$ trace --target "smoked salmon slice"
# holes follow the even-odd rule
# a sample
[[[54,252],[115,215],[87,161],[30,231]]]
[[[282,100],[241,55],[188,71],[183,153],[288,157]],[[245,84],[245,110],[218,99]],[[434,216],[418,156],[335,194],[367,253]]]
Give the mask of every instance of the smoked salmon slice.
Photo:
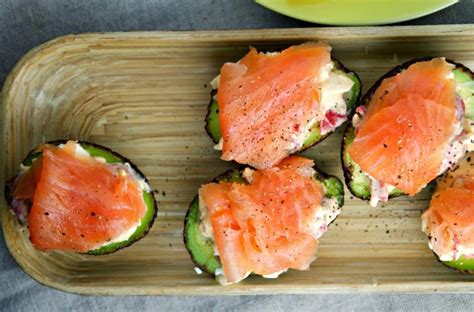
[[[222,159],[235,161],[261,169],[273,167],[286,157],[300,149],[312,126],[316,125],[325,119],[328,112],[321,104],[322,95],[321,88],[322,79],[328,75],[327,69],[332,65],[329,45],[322,43],[307,43],[288,48],[279,53],[260,53],[254,48],[237,63],[227,63],[222,66],[217,94],[220,130],[222,137]],[[345,107],[342,115],[331,111],[331,125],[339,125],[345,118]],[[342,83],[351,88],[354,83],[346,76]]]
[[[243,175],[248,178],[249,183],[220,182],[203,185],[199,192],[202,203],[208,211],[215,243],[221,261],[226,283],[235,283],[247,277],[251,272],[265,276],[280,273],[288,269],[306,270],[314,259],[318,244],[319,229],[315,232],[313,225],[316,216],[322,205],[324,194],[324,186],[314,178],[313,161],[300,157],[292,156],[273,168],[247,172]]]
[[[375,180],[396,188],[409,195],[413,196],[442,172],[443,161],[446,157],[449,145],[456,135],[461,121],[457,112],[456,101],[456,84],[451,73],[455,66],[440,58],[435,58],[428,61],[417,62],[395,76],[384,79],[374,92],[366,108],[366,112],[356,129],[354,140],[347,150],[352,159],[361,169],[365,173]]]

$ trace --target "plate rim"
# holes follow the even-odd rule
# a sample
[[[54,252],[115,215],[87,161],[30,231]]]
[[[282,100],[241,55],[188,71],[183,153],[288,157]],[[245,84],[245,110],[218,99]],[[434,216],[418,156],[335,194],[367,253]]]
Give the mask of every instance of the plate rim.
[[[332,22],[326,19],[320,19],[316,16],[314,19],[302,17],[298,14],[294,14],[294,12],[289,12],[283,9],[271,5],[265,0],[254,0],[257,4],[267,9],[282,15],[295,19],[310,23],[313,23],[330,26],[373,26],[388,25],[396,23],[408,21],[426,16],[437,12],[445,9],[460,2],[460,0],[448,0],[451,1],[443,5],[431,6],[429,8],[405,17],[394,17],[390,19],[379,20],[375,22],[363,23],[365,22]]]

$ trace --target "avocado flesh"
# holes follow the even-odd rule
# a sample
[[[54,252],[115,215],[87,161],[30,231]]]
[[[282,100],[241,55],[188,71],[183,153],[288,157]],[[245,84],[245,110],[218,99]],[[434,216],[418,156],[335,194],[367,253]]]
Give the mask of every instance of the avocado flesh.
[[[470,272],[468,273],[474,272],[474,258],[466,258],[465,256],[461,256],[459,259],[451,261],[443,261],[441,262],[447,266],[448,266],[461,271]]]
[[[471,120],[474,120],[474,78],[463,68],[457,68],[453,71],[454,77],[458,85],[457,90],[459,94],[463,99],[464,104],[465,108],[465,117]]]
[[[149,192],[143,191],[143,198],[147,208],[144,216],[140,220],[140,224],[135,231],[127,240],[116,242],[112,242],[104,245],[96,249],[86,252],[86,254],[97,255],[112,253],[120,249],[128,246],[145,236],[147,234],[153,223],[157,213],[157,209],[155,199],[151,191]],[[132,165],[130,161],[113,152],[107,148],[94,144],[83,142],[77,142],[93,157],[101,157],[105,159],[107,163],[128,163]],[[42,155],[42,152],[37,150],[33,150],[26,157],[22,164],[25,166],[31,166],[36,159]],[[65,143],[67,141],[53,141],[46,144],[59,145]],[[136,172],[140,175],[142,173]]]
[[[186,215],[183,235],[185,245],[195,265],[205,272],[215,276],[215,270],[222,267],[219,257],[214,255],[214,245],[212,241],[202,235],[199,229],[200,216],[199,209],[199,200],[197,195],[192,202]],[[325,197],[330,198],[335,198],[341,208],[344,203],[344,190],[343,183],[336,177],[328,175],[321,171],[316,170],[315,179],[323,183],[325,190]],[[242,176],[242,171],[234,169],[218,177],[214,182],[224,181],[242,183],[246,183],[246,181]]]
[[[352,124],[352,120],[349,121],[344,134],[342,146],[342,163],[347,185],[352,194],[360,199],[369,200],[371,196],[371,190],[370,179],[362,172],[360,168],[351,158],[348,152],[348,148],[355,138],[355,130]],[[464,86],[460,90],[459,94],[463,99],[465,106],[466,117],[474,121],[474,80],[471,73],[464,67],[456,67],[453,71],[455,82]],[[396,188],[389,192],[389,197],[391,198],[406,195],[400,190]]]
[[[208,113],[206,117],[206,124],[205,128],[214,143],[218,143],[221,138],[219,119],[219,114],[218,101],[214,98],[217,93],[217,89],[214,89],[211,93],[211,101],[208,107]],[[349,113],[355,106],[359,98],[361,88],[361,84],[360,80],[356,74],[345,69],[342,66],[339,62],[334,62],[335,68],[332,70],[337,73],[344,74],[354,82],[354,84],[351,89],[343,95],[347,105],[347,112]],[[301,149],[304,150],[316,144],[325,138],[329,133],[322,135],[320,131],[320,126],[317,122],[311,129],[309,134],[305,140]]]

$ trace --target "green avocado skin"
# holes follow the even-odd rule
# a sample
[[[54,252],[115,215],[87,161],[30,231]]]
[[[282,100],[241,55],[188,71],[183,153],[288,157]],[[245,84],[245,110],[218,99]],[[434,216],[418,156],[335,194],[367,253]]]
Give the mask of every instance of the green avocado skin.
[[[143,198],[147,208],[145,215],[140,221],[140,225],[128,240],[117,242],[107,244],[97,249],[91,250],[85,253],[92,255],[100,255],[109,254],[126,247],[132,244],[145,236],[152,226],[157,214],[157,204],[152,190],[149,192],[143,191]],[[78,141],[79,144],[93,157],[101,157],[105,159],[107,163],[129,163],[136,173],[142,177],[148,183],[147,179],[139,169],[129,160],[107,148],[93,143]],[[42,151],[36,148],[30,152],[22,163],[25,166],[31,166],[36,159],[42,155]],[[58,140],[45,143],[45,144],[56,145],[65,144],[67,140]],[[5,198],[10,196],[5,192]]]
[[[208,134],[216,145],[221,140],[221,134],[219,120],[219,112],[218,101],[216,100],[217,94],[217,89],[213,89],[211,93],[211,99],[208,107],[208,111],[205,120],[206,124],[205,128]],[[350,91],[346,92],[344,96],[346,102],[348,114],[350,114],[357,103],[359,99],[361,91],[361,82],[357,74],[347,69],[337,60],[333,60],[335,66],[333,70],[334,71],[347,75],[354,83],[354,84]],[[304,150],[318,143],[327,137],[330,133],[322,135],[320,131],[319,122],[311,130],[309,135],[304,142],[301,150]]]
[[[370,190],[370,179],[361,171],[359,166],[352,160],[348,152],[349,147],[352,143],[355,137],[355,130],[352,124],[352,116],[350,116],[349,121],[344,132],[341,150],[341,160],[343,168],[346,185],[352,194],[357,197],[364,200],[369,200],[371,195]],[[359,104],[356,106],[365,105],[369,102],[372,95],[378,87],[383,79],[393,76],[399,73],[415,62],[429,60],[432,58],[424,58],[420,59],[412,60],[406,63],[396,67],[380,78],[369,90],[362,98]],[[463,65],[447,60],[450,63],[457,67],[453,70],[454,78],[458,84],[474,83],[474,77],[472,72]],[[466,116],[469,118],[474,115],[474,96],[471,95],[465,102]],[[401,196],[405,194],[400,190],[395,188],[390,192],[389,197],[390,198]],[[474,93],[474,84],[471,90],[471,94]]]
[[[214,255],[214,243],[209,239],[203,236],[199,229],[200,216],[198,195],[196,196],[191,203],[185,218],[183,236],[185,246],[197,268],[214,276],[216,269],[223,267],[218,257]],[[336,177],[328,175],[321,171],[316,169],[315,179],[323,183],[325,190],[325,197],[337,199],[339,207],[342,207],[344,203],[344,187],[342,182]],[[227,172],[216,178],[214,182],[224,181],[242,183],[246,183],[246,181],[242,176],[242,170],[235,169]]]

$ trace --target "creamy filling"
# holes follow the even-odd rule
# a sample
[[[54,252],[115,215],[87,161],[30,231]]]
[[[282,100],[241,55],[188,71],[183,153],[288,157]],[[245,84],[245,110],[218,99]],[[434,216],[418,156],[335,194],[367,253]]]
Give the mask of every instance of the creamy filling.
[[[324,197],[322,201],[321,206],[316,212],[314,217],[310,223],[309,222],[309,227],[314,238],[319,239],[328,229],[329,224],[339,215],[341,211],[341,207],[339,207],[337,200],[334,198],[328,198]]]
[[[297,172],[302,175],[308,177],[314,177],[314,176],[316,173],[315,169],[312,167],[299,167],[298,169],[297,167]]]
[[[474,125],[473,121],[467,118],[463,118],[462,121],[455,125],[456,129],[452,139],[446,151],[440,170],[440,174],[451,168],[455,166],[467,152],[474,151]]]
[[[324,197],[322,201],[321,206],[316,212],[313,219],[307,224],[314,238],[319,239],[328,229],[328,225],[340,214],[341,210],[336,199],[334,198],[328,198]],[[214,235],[209,211],[201,195],[200,189],[198,192],[200,217],[199,226],[199,230],[202,236],[212,241],[214,249],[214,255],[219,257],[219,252],[215,243]],[[222,268],[218,268],[215,272],[216,280],[222,285],[227,285],[229,284],[225,278]],[[253,180],[253,173],[256,171],[246,167],[243,172],[243,177],[251,184]],[[261,275],[265,278],[277,278],[280,274],[284,273],[289,269],[285,269],[265,275]],[[310,168],[312,172],[308,171],[300,172],[300,174],[313,176],[315,172],[313,168]],[[247,272],[244,278],[245,279],[252,272]]]
[[[265,275],[261,275],[265,278],[274,279],[274,278],[278,278],[279,276],[280,275],[288,271],[288,269],[283,269],[283,270],[275,272],[270,274]]]
[[[296,152],[301,149],[308,137],[310,136],[312,128],[317,124],[319,119],[320,119],[319,116],[311,119],[299,132],[295,132],[295,133],[291,135],[291,142],[289,145],[287,149],[289,154],[295,153]]]
[[[99,246],[101,247],[106,246],[113,243],[119,243],[117,242],[127,241],[135,232],[140,225],[141,227],[141,221],[140,221],[134,225],[135,226],[130,227],[127,231],[123,232],[118,236],[109,241],[108,241],[103,244]]]
[[[20,164],[20,171],[21,173],[19,174],[22,174],[29,170],[31,167],[32,166],[26,166],[22,164]]]
[[[342,72],[334,71],[334,63],[331,62],[322,67],[314,81],[321,90],[321,98],[319,104],[319,110],[318,115],[313,118],[300,127],[291,135],[291,142],[287,148],[290,153],[298,151],[309,137],[314,126],[326,120],[325,126],[321,128],[321,134],[323,135],[333,130],[342,124],[347,118],[347,111],[346,102],[344,98],[344,94],[352,89],[354,82]],[[210,84],[213,89],[218,89],[219,85],[220,75],[212,80]],[[214,150],[222,150],[223,142],[222,137],[218,144],[214,146]],[[332,114],[331,118],[327,117],[328,111]],[[216,95],[213,99],[217,100]]]
[[[347,115],[347,106],[343,95],[347,92],[350,91],[355,82],[342,72],[338,71],[334,71],[334,63],[330,62],[320,70],[319,82],[321,85],[321,98],[320,105],[323,116],[329,110],[342,115]]]
[[[363,173],[369,178],[371,191],[370,204],[372,207],[376,207],[379,202],[387,202],[388,200],[389,195],[395,188],[394,186],[376,179],[364,172]]]
[[[128,162],[127,162],[123,164],[124,168],[127,173],[128,174],[132,176],[133,180],[137,182],[141,191],[143,192],[147,192],[147,193],[151,192],[151,188],[150,186],[144,178],[138,174]]]
[[[344,98],[344,94],[349,91],[350,91],[354,84],[354,82],[342,72],[334,71],[334,63],[331,62],[322,67],[318,74],[318,76],[314,78],[315,83],[321,91],[321,98],[319,104],[319,114],[310,120],[298,131],[292,135],[292,141],[288,147],[289,152],[293,152],[298,151],[302,147],[309,136],[310,136],[312,128],[319,123],[324,123],[325,126],[320,126],[322,135],[326,134],[341,125],[347,119],[347,111],[346,102]],[[332,120],[326,121],[328,112],[332,112],[332,115],[337,116]]]
[[[436,241],[434,244],[433,241],[439,236],[431,230],[429,224],[432,221],[428,218],[422,218],[422,231],[426,234],[431,237],[428,242],[428,247],[436,253],[441,261],[451,261],[460,259],[461,255],[467,258],[474,258],[474,246],[466,246],[462,244],[457,240],[455,238],[451,232],[449,232],[451,237],[452,247],[453,247],[449,252],[439,250],[439,248],[436,248]]]
[[[214,150],[218,150],[219,151],[223,149],[223,138],[221,137],[218,143],[219,144],[214,145]]]
[[[222,268],[217,268],[215,271],[215,277],[217,281],[219,284],[224,286],[234,284],[238,282],[228,282],[225,276],[224,272]],[[242,280],[248,277],[252,272],[246,272],[246,273],[242,279]]]
[[[256,171],[247,167],[248,168],[245,168],[242,175],[245,180],[249,183],[252,183],[253,181],[253,173]]]
[[[201,189],[198,190],[199,205],[200,219],[199,226],[199,230],[202,236],[214,242],[214,236],[213,229],[210,218],[210,213],[201,194]],[[214,243],[214,254],[218,256],[218,252],[216,247]]]
[[[448,253],[439,255],[439,259],[442,261],[451,261],[460,259],[461,255],[467,258],[474,258],[474,247],[467,247],[460,244],[456,244],[455,250],[452,251]],[[430,243],[429,242],[429,246],[433,251],[433,249]]]
[[[219,87],[220,75],[219,75],[215,77],[214,77],[212,81],[210,83],[211,88],[215,90],[217,90]]]
[[[358,106],[355,111],[355,113],[352,118],[352,124],[356,130],[361,124],[364,116],[367,112],[367,108],[364,106]]]
[[[75,153],[76,157],[90,157],[90,155],[81,145],[76,142],[75,143]],[[101,156],[99,161],[104,162],[105,162],[105,158],[104,160]],[[64,144],[60,144],[59,146],[60,148],[64,148]],[[95,157],[96,159],[100,157]]]
[[[194,267],[194,272],[195,270],[196,274],[200,275],[204,272],[198,267]]]

